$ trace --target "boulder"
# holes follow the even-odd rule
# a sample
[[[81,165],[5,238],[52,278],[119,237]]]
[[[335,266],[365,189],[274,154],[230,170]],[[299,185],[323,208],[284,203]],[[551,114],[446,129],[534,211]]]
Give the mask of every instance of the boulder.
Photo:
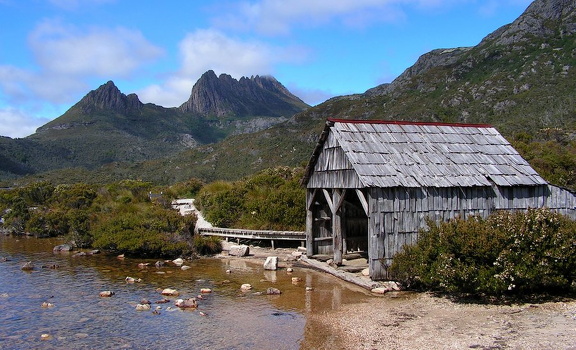
[[[179,292],[177,290],[169,288],[166,288],[161,291],[162,296],[163,295],[168,296],[178,296],[179,294]]]
[[[253,287],[249,284],[242,284],[240,288],[241,288],[242,292],[243,291],[251,290],[252,288]]]
[[[143,281],[139,278],[135,278],[128,276],[125,279],[125,281],[128,283],[142,282],[140,281]]]
[[[181,270],[187,270],[191,268],[190,266],[184,265],[182,267],[181,265]]]
[[[60,244],[62,245],[58,245],[53,248],[53,252],[67,252],[72,250],[73,249],[71,245],[67,244]]]
[[[162,267],[166,264],[162,261],[156,261],[155,264],[155,266],[159,268],[160,267]]]
[[[267,257],[265,262],[264,263],[264,269],[267,270],[277,270],[278,266],[278,257],[274,256],[269,256],[271,257]]]
[[[197,304],[196,298],[190,298],[186,299],[177,299],[175,302],[175,306],[179,307],[180,308],[197,308],[198,305]]]
[[[207,294],[212,292],[213,291],[209,288],[201,288],[200,291],[200,293]]]
[[[149,304],[137,304],[135,308],[138,311],[147,311],[151,309],[151,305]]]
[[[277,295],[281,294],[281,291],[279,289],[271,287],[269,287],[266,292],[267,295]]]
[[[386,281],[388,282],[383,282],[381,286],[376,288],[374,288],[370,291],[373,293],[380,294],[384,294],[388,292],[396,291],[400,291],[401,290],[401,286],[396,282],[392,281]]]
[[[229,255],[233,256],[237,256],[242,257],[249,255],[249,246],[245,245],[231,245],[229,251]]]
[[[178,259],[175,259],[172,261],[175,265],[180,266],[182,266],[184,262],[185,261],[181,258],[176,258]]]
[[[99,294],[100,297],[110,297],[114,295],[115,293],[112,291],[101,291]]]

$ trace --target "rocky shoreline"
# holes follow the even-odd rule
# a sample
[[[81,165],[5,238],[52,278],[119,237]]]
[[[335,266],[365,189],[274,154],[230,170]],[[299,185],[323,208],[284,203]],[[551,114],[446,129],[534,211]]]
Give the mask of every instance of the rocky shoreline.
[[[321,349],[480,349],[576,349],[576,300],[570,300],[537,304],[495,305],[460,303],[426,293],[418,293],[393,291],[385,294],[369,293],[374,296],[363,302],[343,305],[340,309],[325,313],[308,315],[314,323],[320,324],[332,338]],[[278,256],[279,268],[304,267],[307,259],[301,259],[297,249],[280,248],[273,251],[267,248],[250,246],[250,255],[242,258],[263,262],[269,256]],[[224,241],[224,252],[221,258],[238,258],[227,255],[231,244]],[[364,290],[376,285],[364,284]],[[309,265],[308,267],[319,269],[317,266]],[[320,269],[329,273],[328,269]]]

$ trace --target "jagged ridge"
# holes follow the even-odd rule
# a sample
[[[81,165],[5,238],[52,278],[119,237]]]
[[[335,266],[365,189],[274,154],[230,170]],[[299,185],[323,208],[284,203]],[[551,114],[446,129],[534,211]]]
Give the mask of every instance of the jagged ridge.
[[[286,88],[273,77],[268,76],[242,77],[239,81],[226,74],[221,74],[218,78],[213,70],[205,72],[193,87],[189,100],[179,107],[182,112],[198,114],[203,116],[223,118],[224,117],[271,116],[275,117],[282,116],[286,117],[298,112],[307,107],[305,103],[297,97],[289,92]]]

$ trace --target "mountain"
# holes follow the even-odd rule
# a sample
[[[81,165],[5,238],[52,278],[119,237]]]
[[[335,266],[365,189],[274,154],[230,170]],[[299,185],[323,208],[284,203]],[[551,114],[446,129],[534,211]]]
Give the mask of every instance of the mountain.
[[[336,97],[297,114],[288,121],[257,133],[231,137],[203,152],[189,151],[178,155],[168,163],[163,160],[138,165],[139,172],[151,174],[150,179],[156,180],[148,169],[170,168],[171,181],[180,181],[193,176],[210,179],[234,179],[271,166],[280,165],[297,166],[307,162],[327,118],[360,119],[371,119],[492,124],[511,141],[544,177],[559,185],[576,188],[576,79],[576,2],[564,0],[536,0],[513,22],[490,33],[476,46],[434,50],[421,56],[416,63],[390,83],[377,86],[361,94]]]
[[[259,76],[248,78],[242,77],[239,81],[224,73],[218,76],[211,70],[203,74],[193,87],[189,100],[179,107],[182,112],[214,117],[220,119],[231,117],[235,119],[256,116],[288,117],[308,107],[304,102],[290,92],[272,76]]]
[[[560,185],[576,188],[576,26],[576,2],[564,0],[536,0],[513,22],[490,33],[475,47],[437,49],[423,55],[391,83],[383,84],[358,94],[336,97],[296,114],[287,120],[265,129],[247,134],[228,133],[226,138],[217,143],[190,148],[178,153],[140,162],[112,163],[88,174],[92,179],[115,180],[128,176],[133,176],[160,183],[171,183],[195,177],[207,180],[239,178],[265,168],[281,165],[296,166],[304,164],[310,156],[326,118],[376,119],[445,122],[480,123],[492,124],[505,135],[546,179]],[[218,77],[208,71],[202,79],[204,86],[219,85],[206,93],[199,87],[194,87],[190,100],[178,108],[179,113],[206,113],[193,120],[201,120],[215,130],[225,130],[227,116],[230,110],[250,110],[252,103],[234,104],[237,109],[231,109],[227,106],[222,92],[240,82],[230,82],[226,75]],[[71,174],[51,173],[50,178],[60,181]],[[255,83],[263,78],[249,78]],[[20,153],[18,161],[27,155]],[[0,139],[0,153],[3,146]]]
[[[61,116],[42,126],[32,135],[26,138],[14,140],[7,138],[0,140],[0,160],[5,159],[0,165],[0,177],[11,177],[65,168],[78,167],[95,170],[105,164],[120,162],[132,163],[166,156],[187,149],[192,149],[204,144],[215,143],[230,135],[257,131],[281,122],[308,107],[305,103],[291,93],[273,77],[258,77],[234,79],[228,75],[216,76],[213,71],[207,71],[194,86],[189,100],[179,108],[167,108],[149,103],[143,104],[136,94],[124,95],[111,80],[89,93]],[[22,155],[15,158],[16,153]]]

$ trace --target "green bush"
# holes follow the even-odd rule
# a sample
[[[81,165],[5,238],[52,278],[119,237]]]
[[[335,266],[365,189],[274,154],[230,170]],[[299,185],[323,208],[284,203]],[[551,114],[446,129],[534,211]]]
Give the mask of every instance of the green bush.
[[[555,292],[567,292],[573,288],[576,275],[576,222],[546,209],[531,209],[526,212],[496,212],[486,219],[474,217],[466,219],[455,219],[448,222],[437,223],[429,222],[429,229],[421,233],[417,244],[405,247],[403,251],[395,256],[389,270],[392,277],[404,283],[410,288],[448,292],[473,293],[488,295],[523,295],[532,293]]]
[[[253,229],[276,230],[303,230],[305,226],[305,191],[299,184],[304,169],[280,167],[272,169],[268,169],[246,179],[232,183],[220,181],[206,185],[200,190],[197,203],[202,210],[207,220],[215,226]]]
[[[94,239],[93,244],[94,248],[140,257],[159,257],[172,258],[191,254],[190,238],[195,219],[191,217],[182,217],[177,212],[150,205],[137,207],[133,204],[127,204],[119,208],[114,216],[101,215],[92,228],[92,232]]]
[[[195,235],[193,238],[193,248],[195,253],[199,255],[211,255],[221,253],[222,249],[221,239],[219,237],[211,236],[205,236]]]

